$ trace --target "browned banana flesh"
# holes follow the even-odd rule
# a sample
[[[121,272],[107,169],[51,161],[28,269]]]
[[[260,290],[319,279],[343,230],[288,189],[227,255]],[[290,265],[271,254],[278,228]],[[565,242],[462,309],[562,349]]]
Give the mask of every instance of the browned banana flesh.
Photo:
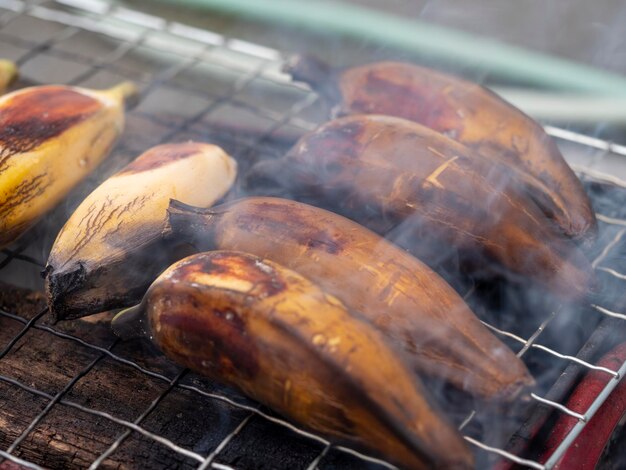
[[[195,208],[173,201],[169,209],[170,235],[189,240],[200,250],[215,249],[244,251],[273,261],[302,274],[339,299],[351,310],[361,314],[376,326],[393,344],[408,354],[408,358],[417,369],[432,376],[445,379],[459,388],[481,397],[506,400],[514,397],[533,381],[523,363],[483,325],[453,289],[427,266],[406,252],[361,226],[345,218],[322,209],[286,199],[257,197],[241,199],[215,207],[211,210]]]
[[[458,247],[478,258],[481,266],[497,263],[501,271],[511,279],[524,281],[530,279],[566,300],[577,299],[587,294],[592,278],[592,270],[589,261],[571,241],[562,237],[528,196],[517,187],[506,167],[484,158],[468,148],[430,129],[408,120],[383,115],[353,115],[331,121],[301,139],[283,159],[258,165],[248,177],[271,178],[274,184],[286,186],[292,194],[338,212],[378,231],[396,225],[395,232],[405,232],[398,241],[429,263],[443,251],[451,251]],[[379,227],[381,221],[387,221],[387,226]]]
[[[191,256],[171,266],[153,283],[140,306],[121,313],[113,320],[113,329],[122,334],[143,324],[144,332],[172,360],[241,391],[299,424],[334,440],[372,452],[407,469],[449,468],[466,469],[473,468],[473,459],[459,434],[427,400],[425,390],[395,353],[369,324],[354,318],[339,300],[327,294],[304,277],[271,261],[244,253],[217,251]]]
[[[527,186],[528,193],[568,236],[577,239],[592,239],[597,231],[597,224],[593,210],[581,183],[563,158],[555,143],[535,121],[497,95],[485,88],[457,77],[407,63],[393,62],[378,62],[334,72],[314,58],[302,57],[294,60],[288,69],[295,79],[308,82],[338,105],[340,114],[383,114],[405,118],[422,124],[446,135],[478,151],[485,156],[517,170],[518,176]]]

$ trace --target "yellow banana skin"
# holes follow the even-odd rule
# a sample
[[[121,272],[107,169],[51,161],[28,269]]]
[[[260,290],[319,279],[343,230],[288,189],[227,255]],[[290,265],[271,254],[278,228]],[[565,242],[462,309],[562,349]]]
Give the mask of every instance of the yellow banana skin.
[[[17,69],[16,65],[12,62],[4,59],[0,59],[0,93],[3,93],[9,85],[13,82],[17,75]]]
[[[236,162],[219,147],[207,143],[187,142],[159,145],[145,152],[117,174],[106,180],[85,199],[68,220],[57,237],[50,254],[46,269],[46,288],[51,313],[58,320],[74,318],[109,309],[132,305],[139,301],[152,280],[167,266],[181,257],[181,250],[161,238],[166,221],[167,207],[171,198],[179,198],[202,207],[210,206],[227,192],[235,180],[237,168]]]
[[[44,86],[22,89],[0,97],[0,246],[5,246],[13,242],[56,204],[106,157],[124,127],[124,100],[135,93],[135,86],[129,83],[124,83],[104,92],[64,86]]]
[[[473,468],[472,456],[457,431],[438,415],[426,398],[426,391],[372,327],[352,317],[343,304],[297,273],[265,259],[238,252],[217,251],[190,256],[167,269],[151,286],[139,307],[119,313],[111,325],[118,334],[140,328],[171,359],[202,374],[236,388],[294,421],[334,440],[373,452],[407,469],[450,469]]]

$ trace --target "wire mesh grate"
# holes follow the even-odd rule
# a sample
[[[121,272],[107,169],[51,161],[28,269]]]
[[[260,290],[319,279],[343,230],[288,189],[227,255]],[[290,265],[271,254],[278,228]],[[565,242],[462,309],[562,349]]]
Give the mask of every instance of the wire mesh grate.
[[[246,165],[258,158],[279,156],[284,145],[317,125],[324,117],[316,96],[305,87],[292,83],[281,71],[281,54],[275,50],[131,10],[100,0],[70,0],[46,1],[0,0],[0,42],[3,56],[13,59],[21,66],[23,84],[63,83],[91,87],[106,87],[121,79],[135,80],[141,87],[138,105],[128,115],[128,129],[114,154],[60,210],[65,216],[88,189],[125,164],[131,158],[149,146],[168,141],[212,138]],[[323,468],[331,452],[341,452],[361,463],[391,467],[388,463],[340,446],[301,429],[241,397],[220,390],[212,391],[184,380],[192,374],[178,368],[169,374],[158,372],[129,355],[116,353],[119,344],[115,339],[102,344],[42,322],[47,310],[43,310],[30,318],[11,311],[0,311],[0,322],[16,332],[0,352],[0,364],[33,331],[59,341],[68,342],[93,354],[55,394],[0,370],[0,382],[42,399],[43,405],[6,449],[0,451],[0,457],[28,468],[42,468],[19,453],[20,445],[32,437],[41,423],[62,407],[116,424],[120,430],[89,465],[93,469],[105,466],[107,459],[137,435],[166,448],[197,468],[234,468],[219,461],[221,454],[258,419],[289,430],[315,445],[304,468]],[[550,469],[626,372],[626,364],[618,370],[604,369],[571,354],[555,350],[539,342],[550,325],[566,314],[558,309],[547,313],[534,331],[525,335],[485,323],[497,334],[520,345],[517,355],[526,358],[528,351],[539,351],[561,361],[560,371],[570,363],[608,374],[609,382],[588,411],[580,415],[561,403],[535,394],[525,397],[580,420],[546,464],[524,459],[466,433],[465,439],[481,451],[533,468]],[[237,420],[210,449],[198,449],[148,429],[144,424],[167,398],[178,392],[191,394],[198,403],[219,402],[239,412]],[[159,387],[159,392],[132,418],[120,416],[119,410],[103,411],[72,399],[72,393],[103,363],[131,369]],[[16,246],[3,251],[4,259],[0,260],[0,277],[36,290],[40,286],[35,275],[44,264],[45,244],[35,234]],[[592,266],[618,281],[626,280],[626,273],[602,264],[612,252],[622,247],[626,223],[625,214],[598,214],[606,239]],[[546,131],[561,142],[614,155],[626,156],[626,147],[549,126]],[[626,188],[626,182],[595,170],[592,163],[574,167],[584,178]],[[616,304],[588,306],[600,316],[626,319]],[[477,414],[471,410],[458,428],[466,432]],[[11,277],[24,270],[23,280]]]

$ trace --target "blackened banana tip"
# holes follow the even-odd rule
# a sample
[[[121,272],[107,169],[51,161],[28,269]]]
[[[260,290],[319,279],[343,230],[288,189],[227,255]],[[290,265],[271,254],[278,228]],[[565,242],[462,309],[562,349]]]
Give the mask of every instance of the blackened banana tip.
[[[341,93],[339,88],[335,79],[336,71],[331,68],[328,64],[313,55],[301,54],[293,57],[288,60],[283,67],[283,72],[292,76],[293,81],[303,82],[308,84],[316,91],[322,95],[331,102],[335,102],[341,99]]]
[[[175,213],[179,211],[185,211],[192,212],[201,214],[205,212],[205,208],[198,207],[184,203],[178,200],[172,198],[169,202],[168,213]]]
[[[85,266],[81,263],[79,263],[69,270],[62,270],[56,271],[53,266],[49,264],[42,273],[45,279],[45,289],[50,313],[55,323],[62,320],[77,318],[71,311],[65,308],[64,303],[64,298],[70,293],[84,284],[85,280]]]
[[[307,82],[308,83],[320,83],[328,80],[330,72],[330,66],[315,56],[308,54],[300,54],[293,56],[287,60],[283,67],[283,72],[290,74],[294,80]]]

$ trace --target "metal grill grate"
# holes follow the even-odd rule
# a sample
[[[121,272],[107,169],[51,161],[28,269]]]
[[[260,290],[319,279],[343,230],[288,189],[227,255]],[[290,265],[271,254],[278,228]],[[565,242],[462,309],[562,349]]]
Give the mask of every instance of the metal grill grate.
[[[67,212],[93,186],[147,147],[167,141],[209,137],[227,148],[244,166],[258,158],[278,156],[286,141],[316,126],[323,116],[315,95],[305,87],[294,84],[280,72],[281,58],[279,51],[139,13],[101,0],[24,1],[0,0],[0,55],[14,59],[20,64],[24,84],[54,82],[93,87],[106,87],[121,79],[132,79],[142,87],[139,102],[128,116],[128,130],[114,154],[60,210]],[[63,408],[67,413],[80,412],[118,424],[123,430],[90,465],[95,470],[132,435],[140,435],[193,462],[199,468],[233,468],[218,461],[223,450],[238,437],[254,418],[265,420],[317,443],[315,454],[305,466],[310,469],[325,467],[330,450],[349,454],[361,467],[365,461],[376,465],[391,466],[343,447],[333,447],[328,441],[297,428],[257,406],[228,393],[210,391],[186,381],[187,371],[181,369],[170,375],[153,371],[131,355],[112,352],[119,345],[114,339],[103,345],[43,323],[44,310],[28,319],[14,312],[0,311],[0,324],[20,328],[0,352],[0,363],[30,331],[38,331],[59,340],[72,342],[95,353],[95,357],[55,394],[1,373],[0,382],[41,398],[44,405],[6,450],[0,450],[0,457],[29,468],[42,468],[19,457],[19,448],[53,410]],[[142,425],[174,390],[190,392],[198,403],[220,401],[241,412],[238,421],[210,451],[201,452],[151,431]],[[517,354],[526,358],[529,351],[540,351],[558,359],[560,372],[570,363],[605,373],[612,378],[586,413],[578,414],[556,401],[531,393],[530,399],[576,418],[579,422],[545,465],[521,458],[470,435],[464,437],[480,451],[497,455],[531,468],[548,469],[552,467],[624,375],[626,364],[616,371],[598,367],[573,355],[561,353],[539,342],[541,335],[565,313],[557,309],[541,320],[534,333],[523,335],[485,323],[495,332],[521,346]],[[113,361],[116,367],[130,367],[150,381],[164,385],[154,399],[133,419],[121,418],[114,410],[102,411],[68,398],[75,386],[104,361]],[[575,169],[590,179],[626,188],[626,181],[598,173],[591,166],[608,157],[626,156],[626,147],[548,126],[547,131],[565,145],[564,153],[598,151]],[[36,277],[46,251],[32,236],[28,241],[3,252],[0,277],[31,288],[41,287]],[[603,246],[593,264],[595,269],[622,282],[626,275],[603,263],[610,254],[624,246],[625,214],[613,213],[599,216]],[[618,310],[624,305],[598,303],[588,307],[598,315],[626,320],[626,316]],[[476,415],[472,411],[459,427],[466,432]]]

